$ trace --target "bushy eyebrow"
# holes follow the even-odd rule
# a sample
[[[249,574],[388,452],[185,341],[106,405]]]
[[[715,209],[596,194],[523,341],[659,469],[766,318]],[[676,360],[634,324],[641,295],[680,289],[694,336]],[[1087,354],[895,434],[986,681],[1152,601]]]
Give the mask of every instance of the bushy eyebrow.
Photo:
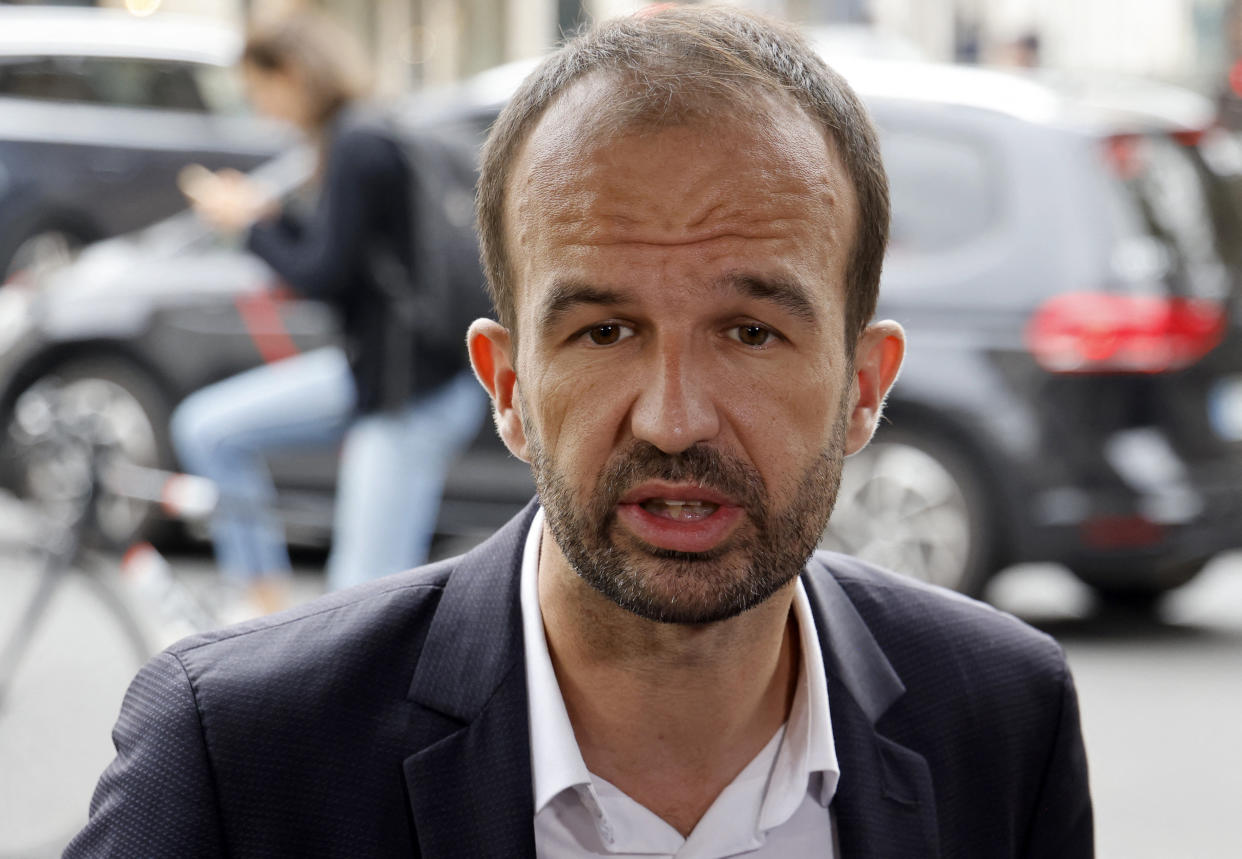
[[[575,307],[582,305],[616,305],[624,302],[624,297],[620,291],[576,282],[562,282],[554,284],[544,302],[538,322],[542,331],[554,326]]]
[[[814,304],[806,288],[799,282],[781,279],[770,279],[744,273],[730,273],[722,277],[716,284],[723,290],[730,290],[752,298],[776,304],[809,324],[817,324],[819,320]],[[555,283],[544,301],[539,318],[540,329],[545,330],[554,326],[574,308],[584,305],[604,306],[625,304],[626,298],[622,291],[573,281]]]
[[[781,279],[769,279],[742,273],[732,273],[724,276],[720,281],[720,285],[756,299],[773,303],[808,323],[814,325],[819,321],[814,304],[807,289],[799,282]]]

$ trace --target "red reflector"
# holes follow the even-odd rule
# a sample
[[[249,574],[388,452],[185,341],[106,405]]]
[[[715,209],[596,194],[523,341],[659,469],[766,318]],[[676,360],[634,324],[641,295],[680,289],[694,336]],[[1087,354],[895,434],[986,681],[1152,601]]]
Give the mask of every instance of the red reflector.
[[[285,326],[279,305],[284,299],[280,290],[285,288],[279,286],[271,290],[237,295],[234,303],[242,323],[264,362],[270,363],[299,354],[299,350]]]
[[[1242,60],[1238,60],[1229,68],[1228,78],[1231,90],[1237,96],[1242,96]]]
[[[1138,135],[1123,134],[1109,137],[1104,142],[1105,159],[1117,177],[1123,180],[1132,180],[1142,172],[1142,141]]]
[[[1171,136],[1180,144],[1187,147],[1196,147],[1201,143],[1208,132],[1208,129],[1193,129],[1193,130],[1174,131]]]
[[[1084,542],[1090,547],[1101,549],[1151,546],[1162,541],[1165,535],[1164,527],[1139,516],[1094,517],[1081,525]]]
[[[1054,373],[1160,373],[1182,369],[1195,363],[1221,342],[1227,325],[1224,307],[1212,301],[1181,298],[1140,297],[1093,293],[1075,293],[1056,296],[1040,307],[1027,325],[1026,346],[1041,366]]]

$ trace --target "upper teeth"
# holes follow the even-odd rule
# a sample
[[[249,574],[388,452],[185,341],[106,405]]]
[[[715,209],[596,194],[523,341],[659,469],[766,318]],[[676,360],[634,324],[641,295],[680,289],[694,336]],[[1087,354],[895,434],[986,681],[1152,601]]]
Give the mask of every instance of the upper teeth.
[[[676,519],[705,517],[713,513],[719,505],[714,503],[700,500],[690,500],[653,498],[643,502],[643,506],[653,513],[661,513],[670,518]]]

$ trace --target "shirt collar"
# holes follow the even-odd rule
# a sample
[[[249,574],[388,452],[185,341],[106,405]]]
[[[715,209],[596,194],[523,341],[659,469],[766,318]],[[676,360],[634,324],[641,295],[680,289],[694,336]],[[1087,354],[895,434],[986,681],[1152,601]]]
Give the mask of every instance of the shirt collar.
[[[818,777],[817,801],[826,808],[835,794],[840,775],[831,721],[824,662],[810,602],[800,576],[795,585],[792,609],[799,635],[801,670],[785,732],[769,782],[759,819],[759,831],[765,831],[783,823],[794,814],[808,790],[808,779]]]
[[[826,808],[834,795],[840,775],[831,724],[824,662],[808,597],[800,577],[795,584],[793,611],[799,633],[801,671],[792,708],[760,815],[761,832],[789,819],[807,792],[810,777],[819,775],[818,802]],[[525,543],[520,574],[520,597],[525,653],[535,815],[564,790],[578,788],[592,789],[591,776],[580,753],[552,665],[538,599],[538,570],[545,512],[540,508],[534,517]]]
[[[551,661],[539,604],[537,578],[545,511],[541,508],[536,511],[526,540],[521,567],[520,596],[525,653],[535,814],[539,813],[553,798],[564,790],[590,784],[590,776],[577,744]]]

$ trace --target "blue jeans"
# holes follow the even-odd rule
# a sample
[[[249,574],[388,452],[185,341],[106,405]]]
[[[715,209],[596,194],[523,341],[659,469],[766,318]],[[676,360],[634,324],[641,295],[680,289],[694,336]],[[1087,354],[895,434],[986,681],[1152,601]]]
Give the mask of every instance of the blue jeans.
[[[227,576],[244,581],[288,574],[290,563],[281,520],[271,508],[277,494],[264,457],[274,451],[330,448],[344,441],[338,472],[333,541],[328,570],[329,586],[336,589],[424,563],[435,528],[445,476],[457,454],[473,439],[486,415],[486,396],[468,371],[409,403],[398,412],[355,415],[355,383],[342,350],[325,348],[248,371],[207,387],[186,398],[172,415],[171,440],[185,469],[216,481],[223,501],[210,526],[217,562]]]

